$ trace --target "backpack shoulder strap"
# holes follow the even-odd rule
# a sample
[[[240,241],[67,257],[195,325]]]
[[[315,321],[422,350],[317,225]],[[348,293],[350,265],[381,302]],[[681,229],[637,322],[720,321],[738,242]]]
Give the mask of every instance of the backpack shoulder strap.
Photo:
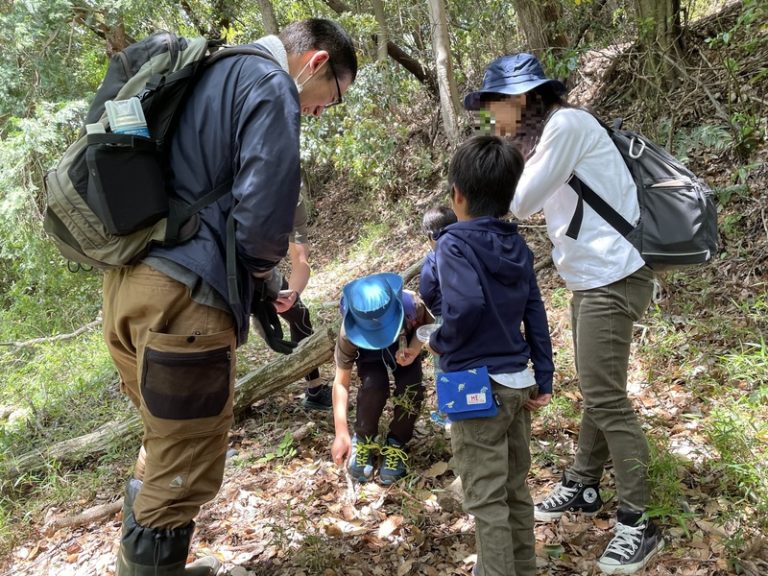
[[[584,182],[574,174],[567,183],[574,191],[578,197],[576,209],[565,234],[574,240],[578,238],[583,219],[584,201],[600,216],[624,237],[628,236],[634,229],[633,225],[629,222]],[[622,118],[614,119],[613,128],[609,126],[587,108],[578,108],[588,113],[605,129],[614,146],[613,131],[620,129],[623,122]]]
[[[583,219],[583,204],[585,202],[599,215],[623,236],[626,237],[634,230],[634,226],[629,222],[586,184],[574,174],[567,183],[575,191],[578,196],[576,209],[566,232],[566,236],[576,240],[580,231]]]
[[[262,57],[280,66],[280,64],[272,54],[263,49],[252,46],[233,46],[229,47],[224,47],[220,48],[211,54],[205,61],[205,66],[209,66],[226,57],[236,55],[252,55]]]

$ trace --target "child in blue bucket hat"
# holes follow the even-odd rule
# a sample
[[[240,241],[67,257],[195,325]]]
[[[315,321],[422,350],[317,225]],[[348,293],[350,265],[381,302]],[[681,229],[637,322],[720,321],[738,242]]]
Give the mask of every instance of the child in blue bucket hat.
[[[627,393],[627,377],[634,322],[638,322],[650,303],[653,287],[653,274],[632,244],[589,207],[580,209],[580,182],[584,183],[633,225],[640,216],[635,183],[610,136],[590,112],[570,106],[564,98],[565,86],[560,82],[546,77],[536,57],[524,53],[502,56],[488,65],[481,88],[464,97],[467,110],[486,110],[496,135],[513,137],[528,157],[509,210],[521,220],[543,210],[558,272],[572,292],[571,319],[576,364],[584,407],[575,460],[548,496],[534,508],[536,521],[555,521],[568,511],[594,515],[603,506],[598,487],[607,461],[612,460],[616,483],[618,506],[614,535],[596,564],[606,574],[632,574],[642,570],[665,545],[659,528],[646,515],[650,497],[647,476],[649,453],[646,437]]]
[[[403,279],[396,273],[379,273],[354,280],[343,287],[341,305],[343,319],[334,354],[336,367],[333,388],[333,409],[335,437],[332,447],[332,458],[337,465],[347,464],[351,476],[361,483],[373,480],[377,455],[381,456],[379,479],[382,484],[389,485],[406,475],[408,471],[406,445],[411,440],[424,395],[420,352],[423,345],[415,336],[417,327],[431,322],[432,318],[419,298],[412,292],[403,290]],[[356,365],[360,384],[357,394],[354,433],[351,437],[347,420],[349,390],[352,368]],[[390,373],[394,380],[393,415],[383,444],[377,443],[379,421],[390,394]]]

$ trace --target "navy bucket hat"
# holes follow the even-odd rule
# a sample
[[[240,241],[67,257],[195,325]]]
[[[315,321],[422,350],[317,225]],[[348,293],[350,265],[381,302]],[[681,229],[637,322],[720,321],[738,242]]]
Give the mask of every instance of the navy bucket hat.
[[[404,317],[402,298],[403,281],[400,275],[392,273],[380,273],[355,280],[344,286],[342,303],[343,325],[347,338],[359,348],[375,350],[386,348],[395,342],[400,332]]]
[[[501,56],[489,64],[486,68],[481,89],[466,95],[464,99],[464,107],[468,110],[478,110],[481,106],[481,97],[486,94],[518,95],[526,93],[538,87],[549,83],[558,94],[563,94],[567,91],[565,85],[560,81],[547,78],[537,58],[531,54],[525,53]]]

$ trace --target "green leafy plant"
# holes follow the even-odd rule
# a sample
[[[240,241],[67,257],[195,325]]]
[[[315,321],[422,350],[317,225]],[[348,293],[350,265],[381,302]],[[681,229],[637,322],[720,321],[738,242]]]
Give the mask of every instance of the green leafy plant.
[[[311,574],[322,574],[329,570],[334,571],[339,568],[340,559],[338,550],[335,548],[332,542],[314,532],[303,534],[303,539],[299,548],[296,554],[297,559],[297,563],[305,569]]]
[[[753,107],[753,100],[745,96],[750,84],[744,82],[745,73],[740,63],[733,55],[735,50],[751,53],[765,46],[768,41],[761,30],[768,10],[761,0],[745,0],[736,21],[731,28],[720,32],[705,41],[717,57],[723,70],[729,77],[728,88],[731,97],[724,98],[728,111],[733,145],[739,157],[746,159],[759,145],[764,136],[761,129],[765,114],[760,107]]]
[[[549,292],[549,304],[552,308],[559,309],[568,309],[570,302],[570,291],[567,289],[562,287],[558,287]]]
[[[656,436],[650,436],[649,444],[650,456],[647,474],[652,500],[647,511],[648,517],[657,517],[667,521],[673,521],[687,531],[688,522],[692,516],[683,504],[684,500],[681,478],[686,473],[684,465],[668,447],[668,438]]]
[[[711,461],[710,466],[719,476],[721,492],[740,502],[740,509],[744,514],[751,516],[752,522],[763,529],[768,528],[768,469],[766,465],[768,458],[768,407],[765,400],[768,395],[768,383],[762,382],[753,394],[744,395],[734,400],[720,402],[706,420],[704,429],[714,448],[718,451],[719,459]],[[764,372],[766,363],[765,348],[763,343],[759,361]],[[751,375],[753,370],[749,368],[747,374]]]
[[[281,441],[274,452],[268,452],[256,462],[263,463],[270,462],[274,460],[281,460],[286,461],[292,459],[298,454],[294,443],[293,437],[290,430],[285,432],[285,433]]]

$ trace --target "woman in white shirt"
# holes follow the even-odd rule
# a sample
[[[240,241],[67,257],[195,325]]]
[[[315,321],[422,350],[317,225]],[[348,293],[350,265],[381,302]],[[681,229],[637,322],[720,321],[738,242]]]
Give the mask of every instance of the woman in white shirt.
[[[598,486],[607,460],[613,460],[619,502],[615,534],[597,563],[604,573],[632,574],[642,569],[664,544],[659,528],[644,515],[649,499],[647,482],[648,444],[627,393],[627,374],[633,326],[647,308],[651,300],[653,275],[634,246],[584,202],[581,226],[567,235],[580,198],[569,182],[574,175],[589,186],[628,221],[636,224],[639,217],[636,189],[632,177],[605,129],[586,111],[569,106],[562,97],[566,90],[561,82],[546,77],[537,58],[527,53],[496,58],[486,69],[481,89],[464,97],[465,109],[487,111],[497,135],[514,137],[528,159],[509,210],[522,220],[543,209],[549,236],[553,244],[553,260],[567,287],[572,291],[571,314],[575,358],[584,404],[577,451],[573,464],[563,474],[561,482],[535,509],[536,521],[553,521],[567,512],[596,513],[602,506]]]

